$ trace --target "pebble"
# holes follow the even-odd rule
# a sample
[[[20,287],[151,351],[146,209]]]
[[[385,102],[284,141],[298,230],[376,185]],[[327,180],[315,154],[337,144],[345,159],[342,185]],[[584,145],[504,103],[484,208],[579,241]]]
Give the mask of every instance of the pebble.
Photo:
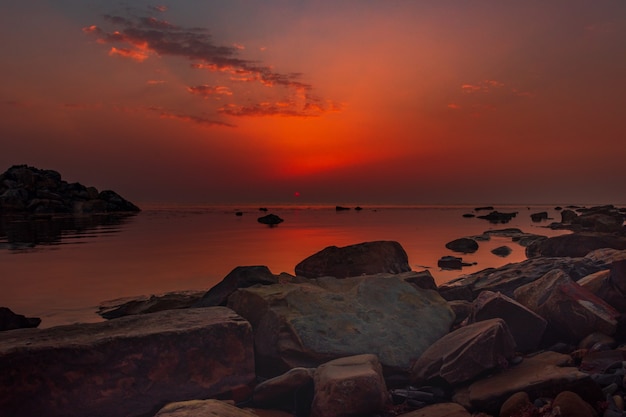
[[[624,411],[624,400],[622,396],[618,395],[614,395],[613,397],[613,401],[615,404],[615,405],[619,410]]]

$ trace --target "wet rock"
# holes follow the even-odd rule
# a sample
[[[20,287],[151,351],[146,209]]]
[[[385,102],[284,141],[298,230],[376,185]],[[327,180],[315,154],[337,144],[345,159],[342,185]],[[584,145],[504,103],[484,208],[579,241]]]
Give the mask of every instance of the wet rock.
[[[431,380],[441,378],[451,385],[456,385],[467,382],[488,371],[506,365],[508,360],[514,356],[515,350],[515,342],[505,322],[501,319],[492,319],[474,323],[453,331],[435,342],[421,355],[411,368],[411,382],[417,385],[424,384]]]
[[[106,319],[112,319],[130,315],[145,314],[161,311],[188,308],[198,301],[204,293],[200,291],[182,291],[180,292],[174,292],[158,295],[154,295],[131,298],[126,298],[107,301],[102,303],[98,308],[97,314]]]
[[[564,272],[560,270],[553,270],[536,281],[518,288],[514,293],[514,299],[547,320],[552,331],[559,335],[566,342],[577,343],[589,334],[596,331],[611,335],[615,332],[619,313],[609,305],[576,283]]]
[[[410,271],[407,254],[399,243],[394,241],[371,241],[343,247],[330,246],[308,257],[296,265],[295,270],[296,275],[311,278],[330,276],[338,278],[351,277],[381,273],[388,273],[395,274]]]
[[[315,367],[332,359],[366,353],[376,354],[385,368],[389,370],[407,370],[412,362],[430,345],[448,332],[454,317],[450,307],[435,291],[419,289],[391,273],[370,276],[340,279],[327,277],[296,284],[280,284],[239,289],[229,299],[229,306],[251,322],[255,333],[255,342],[258,374],[264,376],[276,376],[294,367]]]
[[[577,393],[586,401],[592,403],[603,399],[602,392],[588,374],[580,371],[574,366],[571,356],[547,351],[524,360],[519,364],[472,383],[464,394],[469,402],[468,406],[496,414],[506,400],[514,394],[523,391],[527,393],[531,399],[543,397],[554,398],[558,393],[567,390]]]
[[[311,409],[311,417],[342,417],[368,415],[380,412],[389,400],[381,365],[375,355],[364,354],[355,356],[340,358],[326,363],[318,367],[315,373],[314,382],[315,391]]]
[[[41,322],[41,318],[28,318],[23,315],[14,313],[12,310],[6,307],[0,307],[0,331],[12,330],[16,329],[25,328],[34,328],[38,326]]]
[[[626,250],[626,237],[603,233],[581,232],[551,237],[540,241],[534,242],[526,248],[526,254],[529,258],[541,256],[544,257],[583,257],[594,250],[604,248],[610,248],[620,250]]]
[[[535,222],[540,222],[543,220],[547,220],[548,218],[548,213],[545,211],[540,212],[534,213],[530,215],[532,221]]]
[[[298,367],[292,369],[281,375],[262,382],[255,386],[253,393],[253,401],[256,407],[283,409],[293,411],[294,404],[308,404],[312,401],[314,368],[306,368]]]
[[[225,306],[230,295],[239,288],[246,288],[257,284],[264,285],[269,285],[278,283],[277,277],[271,272],[267,266],[239,266],[235,268],[221,281],[204,294],[201,299],[196,302],[193,306],[198,307],[219,306],[217,305]]]
[[[515,341],[519,351],[526,352],[532,351],[538,348],[547,325],[546,320],[514,300],[500,293],[496,293],[489,291],[484,291],[475,299],[472,307],[472,311],[467,319],[468,323],[474,323],[480,321],[496,318],[500,318],[505,321]]]
[[[25,329],[18,331],[0,333],[0,385],[4,391],[0,398],[0,410],[13,417],[42,415],[53,417],[94,416],[143,416],[165,405],[165,401],[179,401],[223,395],[252,383],[255,376],[251,325],[226,307],[214,307],[201,309],[172,310],[139,316],[130,316],[99,323],[62,326],[45,329]]]
[[[460,238],[446,243],[445,247],[455,252],[464,253],[473,253],[477,251],[479,247],[478,243],[474,239],[468,238]]]
[[[231,417],[258,417],[258,415],[250,411],[239,408],[226,402],[214,399],[206,400],[194,400],[169,403],[161,409],[154,417],[203,417],[208,416]]]
[[[502,257],[506,257],[510,255],[512,251],[511,247],[505,246],[499,246],[499,247],[492,249],[491,252],[492,253],[497,256]]]
[[[279,224],[283,222],[284,220],[278,216],[274,214],[268,214],[268,215],[260,217],[256,220],[260,223],[265,224],[270,226],[274,226]]]
[[[565,417],[598,417],[597,413],[591,405],[583,400],[578,394],[570,391],[563,391],[557,395],[552,404],[553,411],[554,410],[558,409],[560,413],[559,415]]]
[[[513,218],[517,216],[517,212],[505,213],[496,211],[492,211],[492,212],[486,215],[477,216],[477,218],[488,220],[489,222],[494,224],[503,223],[507,223]]]
[[[409,413],[399,415],[398,417],[471,417],[472,415],[461,405],[454,403],[440,403],[427,406]]]

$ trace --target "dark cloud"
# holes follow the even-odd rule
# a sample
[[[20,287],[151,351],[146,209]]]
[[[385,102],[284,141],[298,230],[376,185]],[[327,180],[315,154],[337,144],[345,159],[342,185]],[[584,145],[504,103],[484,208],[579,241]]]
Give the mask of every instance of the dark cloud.
[[[264,99],[260,104],[242,105],[235,102],[243,100],[235,94],[231,88],[202,86],[188,87],[188,91],[205,98],[209,96],[229,96],[233,103],[219,109],[218,113],[231,116],[264,115],[278,115],[298,117],[318,116],[328,111],[337,111],[340,106],[327,100],[320,100],[311,94],[313,86],[301,80],[303,74],[277,72],[271,67],[255,61],[242,58],[238,55],[246,48],[238,44],[231,46],[217,44],[207,30],[199,28],[185,28],[155,17],[104,15],[108,28],[93,25],[82,29],[85,33],[96,36],[100,44],[110,45],[109,55],[128,58],[141,62],[154,55],[176,57],[188,60],[192,68],[226,75],[228,81],[234,84],[241,83],[258,83],[266,87],[282,88],[284,99],[268,105]],[[249,97],[245,102],[251,102]],[[166,11],[159,8],[159,12]]]
[[[157,113],[160,118],[167,119],[173,119],[181,121],[194,123],[209,127],[217,126],[226,127],[234,127],[236,126],[222,121],[217,120],[213,120],[205,117],[182,114],[172,112],[156,107],[148,107],[147,110],[153,112]]]

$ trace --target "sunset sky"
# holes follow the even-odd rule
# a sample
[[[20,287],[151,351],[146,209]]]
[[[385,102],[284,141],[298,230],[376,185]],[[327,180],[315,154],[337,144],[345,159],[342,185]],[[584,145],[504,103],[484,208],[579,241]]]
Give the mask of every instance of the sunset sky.
[[[16,163],[59,171],[66,180],[115,190],[133,202],[241,203],[246,202],[470,204],[539,203],[626,204],[626,1],[433,1],[357,0],[335,1],[271,0],[260,1],[218,0],[160,1],[31,0],[6,2],[0,15],[0,110],[0,173]]]

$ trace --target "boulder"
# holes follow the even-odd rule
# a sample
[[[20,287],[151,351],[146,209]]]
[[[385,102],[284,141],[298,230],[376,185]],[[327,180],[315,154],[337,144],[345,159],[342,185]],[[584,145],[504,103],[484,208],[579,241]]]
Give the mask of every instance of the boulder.
[[[41,318],[28,318],[23,315],[14,313],[12,310],[6,307],[0,307],[0,331],[12,330],[16,329],[25,328],[33,328],[38,326],[41,322]]]
[[[541,211],[543,212],[532,213],[530,216],[532,221],[535,222],[540,222],[543,220],[549,219],[548,218],[548,213],[545,211]]]
[[[538,348],[547,325],[546,320],[514,300],[502,294],[489,291],[483,291],[474,301],[472,311],[468,317],[468,323],[474,323],[480,321],[496,318],[500,318],[505,321],[516,343],[518,350],[524,352],[532,351]]]
[[[626,237],[605,233],[581,232],[551,237],[543,240],[534,242],[526,248],[526,254],[529,258],[541,256],[544,257],[583,257],[594,250],[602,248],[610,248],[620,250],[626,250]]]
[[[474,239],[468,238],[460,238],[446,243],[445,247],[455,252],[464,253],[473,253],[477,251],[479,247],[478,243]]]
[[[490,268],[466,275],[439,286],[438,291],[446,300],[461,299],[471,301],[481,292],[486,290],[500,293],[513,298],[513,293],[518,287],[532,282],[540,278],[548,272],[554,269],[561,269],[568,273],[574,281],[590,274],[606,268],[607,262],[612,262],[613,256],[607,255],[602,258],[532,258],[521,262],[508,264],[498,268]]]
[[[582,286],[623,314],[626,314],[626,260],[621,260],[613,263],[610,270],[604,270],[580,279],[577,283]]]
[[[221,281],[204,294],[204,296],[194,304],[194,307],[225,306],[228,298],[237,288],[246,288],[256,284],[267,285],[278,283],[278,279],[271,272],[267,266],[239,266],[234,269]]]
[[[414,271],[398,274],[398,277],[411,284],[419,288],[424,289],[433,290],[437,290],[437,287],[433,275],[427,270],[416,272]]]
[[[448,302],[448,304],[453,311],[455,315],[455,320],[453,323],[453,327],[455,327],[462,323],[471,313],[473,308],[473,303],[465,300],[453,300]]]
[[[563,391],[557,395],[552,404],[552,410],[559,410],[560,416],[567,417],[597,417],[598,415],[592,406],[581,398],[578,394],[570,391]]]
[[[330,246],[308,257],[296,265],[295,270],[296,275],[311,278],[330,276],[338,278],[353,277],[363,275],[370,275],[380,273],[388,273],[395,274],[410,271],[407,254],[399,243],[394,241],[371,241],[343,247]]]
[[[563,340],[572,343],[577,343],[586,336],[595,331],[599,331],[611,336],[616,330],[619,313],[609,305],[575,282],[563,271],[557,269],[549,272],[536,281],[518,288],[514,293],[514,299],[547,320],[552,331],[559,335]]]
[[[432,380],[442,379],[451,385],[458,385],[472,380],[482,374],[506,365],[508,360],[515,355],[515,342],[505,322],[501,319],[492,319],[474,323],[457,329],[438,340],[427,349],[411,367],[411,381],[415,384],[425,384]]]
[[[315,368],[306,368],[298,367],[292,369],[281,375],[264,381],[255,386],[253,393],[253,401],[256,407],[281,409],[286,408],[290,410],[296,403],[310,402],[313,396],[308,394],[308,391],[313,391],[313,384]],[[303,399],[299,397],[310,397]]]
[[[514,394],[523,391],[527,393],[531,400],[541,397],[553,398],[559,393],[566,390],[576,392],[587,401],[594,402],[603,399],[603,393],[588,374],[580,371],[575,367],[570,356],[550,351],[547,351],[523,360],[520,364],[503,370],[491,376],[472,383],[462,395],[470,402],[464,405],[482,410],[496,415],[505,401]]]
[[[379,274],[372,276],[339,279],[328,277],[297,284],[291,283],[252,287],[238,290],[229,298],[229,306],[251,322],[254,330],[258,374],[265,376],[275,376],[295,367],[315,367],[332,359],[366,353],[376,354],[387,371],[406,371],[410,365],[428,346],[447,333],[454,318],[453,312],[444,300],[434,291],[420,289],[391,274]]]
[[[505,246],[499,246],[499,247],[492,249],[491,252],[493,254],[500,257],[506,257],[510,255],[512,251],[511,247]]]
[[[274,214],[268,214],[268,215],[257,218],[257,221],[260,223],[265,224],[270,226],[274,226],[279,224],[283,222],[285,220]]]
[[[561,223],[566,223],[570,224],[575,221],[575,220],[578,216],[578,215],[575,211],[568,209],[566,209],[561,212]]]
[[[433,404],[408,413],[399,415],[398,417],[471,417],[472,415],[462,406],[456,403],[440,403],[438,404]]]
[[[525,412],[530,415],[534,415],[530,412],[536,407],[530,401],[529,395],[525,392],[521,391],[523,392],[518,392],[509,397],[502,405],[500,408],[499,417],[510,417],[523,416]]]
[[[231,417],[257,417],[259,416],[251,411],[242,409],[220,400],[212,399],[206,400],[194,400],[175,402],[168,404],[161,409],[154,417],[204,417],[208,416]]]
[[[381,412],[389,400],[389,396],[382,371],[382,367],[376,356],[371,354],[363,354],[339,359],[328,362],[318,367],[314,376],[314,396],[311,408],[311,417],[343,417],[369,415]]]
[[[253,336],[250,324],[225,307],[199,309],[172,310],[138,316],[130,316],[99,323],[70,325],[44,329],[29,329],[0,333],[0,385],[4,388],[0,399],[0,410],[13,417],[43,415],[52,417],[93,416],[143,416],[163,406],[170,401],[179,401],[223,395],[246,386],[254,380]]]

